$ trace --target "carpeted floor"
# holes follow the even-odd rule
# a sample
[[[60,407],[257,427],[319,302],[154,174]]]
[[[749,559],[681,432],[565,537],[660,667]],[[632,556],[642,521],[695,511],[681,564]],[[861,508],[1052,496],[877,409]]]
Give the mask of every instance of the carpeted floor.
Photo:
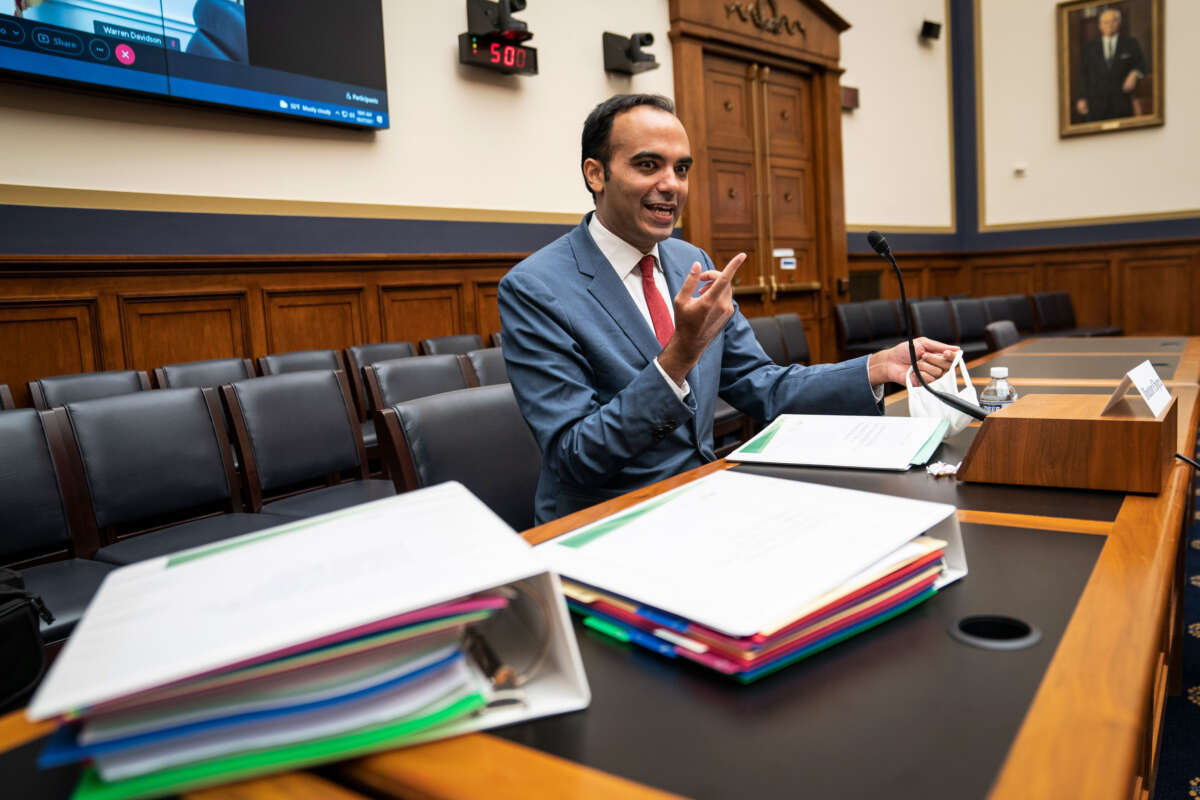
[[[1157,800],[1200,800],[1200,518],[1194,518],[1187,535],[1186,549],[1184,603],[1184,630],[1182,648],[1182,696],[1167,698],[1163,726],[1163,735],[1155,796]],[[1197,492],[1197,516],[1200,516],[1200,476],[1193,489]]]

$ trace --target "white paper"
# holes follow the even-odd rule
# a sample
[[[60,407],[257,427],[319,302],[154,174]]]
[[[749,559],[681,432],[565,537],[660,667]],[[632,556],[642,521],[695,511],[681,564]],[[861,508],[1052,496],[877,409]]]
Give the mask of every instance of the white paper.
[[[186,553],[216,552],[175,566],[167,565],[174,556],[151,559],[110,573],[33,699],[28,712],[32,720],[44,719],[214,670],[257,656],[542,573],[544,568],[517,534],[459,483],[448,483],[240,537]]]
[[[914,457],[938,427],[939,420],[935,418],[911,417],[818,415],[785,415],[780,416],[760,437],[778,425],[776,432],[760,453],[748,452],[746,444],[727,457],[730,461],[893,470],[907,470]]]
[[[778,625],[815,600],[923,533],[951,541],[958,539],[956,558],[962,555],[954,506],[727,471],[721,471],[535,548],[556,571],[567,577],[692,620],[732,636],[748,636]],[[569,546],[573,538],[619,519],[625,521],[583,545]],[[965,555],[960,563],[965,574]]]
[[[1127,372],[1110,398],[1102,412],[1107,414],[1124,396],[1131,385],[1135,386],[1154,416],[1158,417],[1169,405],[1171,396],[1149,360],[1145,360]]]

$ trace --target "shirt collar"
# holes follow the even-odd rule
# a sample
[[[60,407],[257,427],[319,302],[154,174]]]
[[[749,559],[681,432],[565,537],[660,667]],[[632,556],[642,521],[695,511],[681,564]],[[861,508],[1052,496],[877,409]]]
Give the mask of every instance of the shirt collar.
[[[597,215],[593,213],[589,222],[588,230],[594,242],[617,273],[622,282],[632,273],[644,255],[654,255],[657,270],[662,270],[657,242],[646,254],[642,252],[607,229],[599,220]]]

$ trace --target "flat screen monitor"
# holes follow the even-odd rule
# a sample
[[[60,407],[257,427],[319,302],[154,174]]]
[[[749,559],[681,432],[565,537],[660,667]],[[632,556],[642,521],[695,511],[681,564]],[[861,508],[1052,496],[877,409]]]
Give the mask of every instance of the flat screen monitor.
[[[0,0],[0,70],[69,82],[369,128],[389,127],[381,0],[49,0]]]

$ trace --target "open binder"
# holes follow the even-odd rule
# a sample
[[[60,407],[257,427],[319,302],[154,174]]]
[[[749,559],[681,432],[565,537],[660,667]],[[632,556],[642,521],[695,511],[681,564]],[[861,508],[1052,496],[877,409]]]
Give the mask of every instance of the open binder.
[[[44,766],[81,761],[91,762],[74,796],[78,800],[152,797],[584,708],[591,698],[557,577],[547,571],[525,542],[459,483],[448,483],[121,568],[108,577],[29,706],[30,720],[58,719],[63,723],[40,758]]]

